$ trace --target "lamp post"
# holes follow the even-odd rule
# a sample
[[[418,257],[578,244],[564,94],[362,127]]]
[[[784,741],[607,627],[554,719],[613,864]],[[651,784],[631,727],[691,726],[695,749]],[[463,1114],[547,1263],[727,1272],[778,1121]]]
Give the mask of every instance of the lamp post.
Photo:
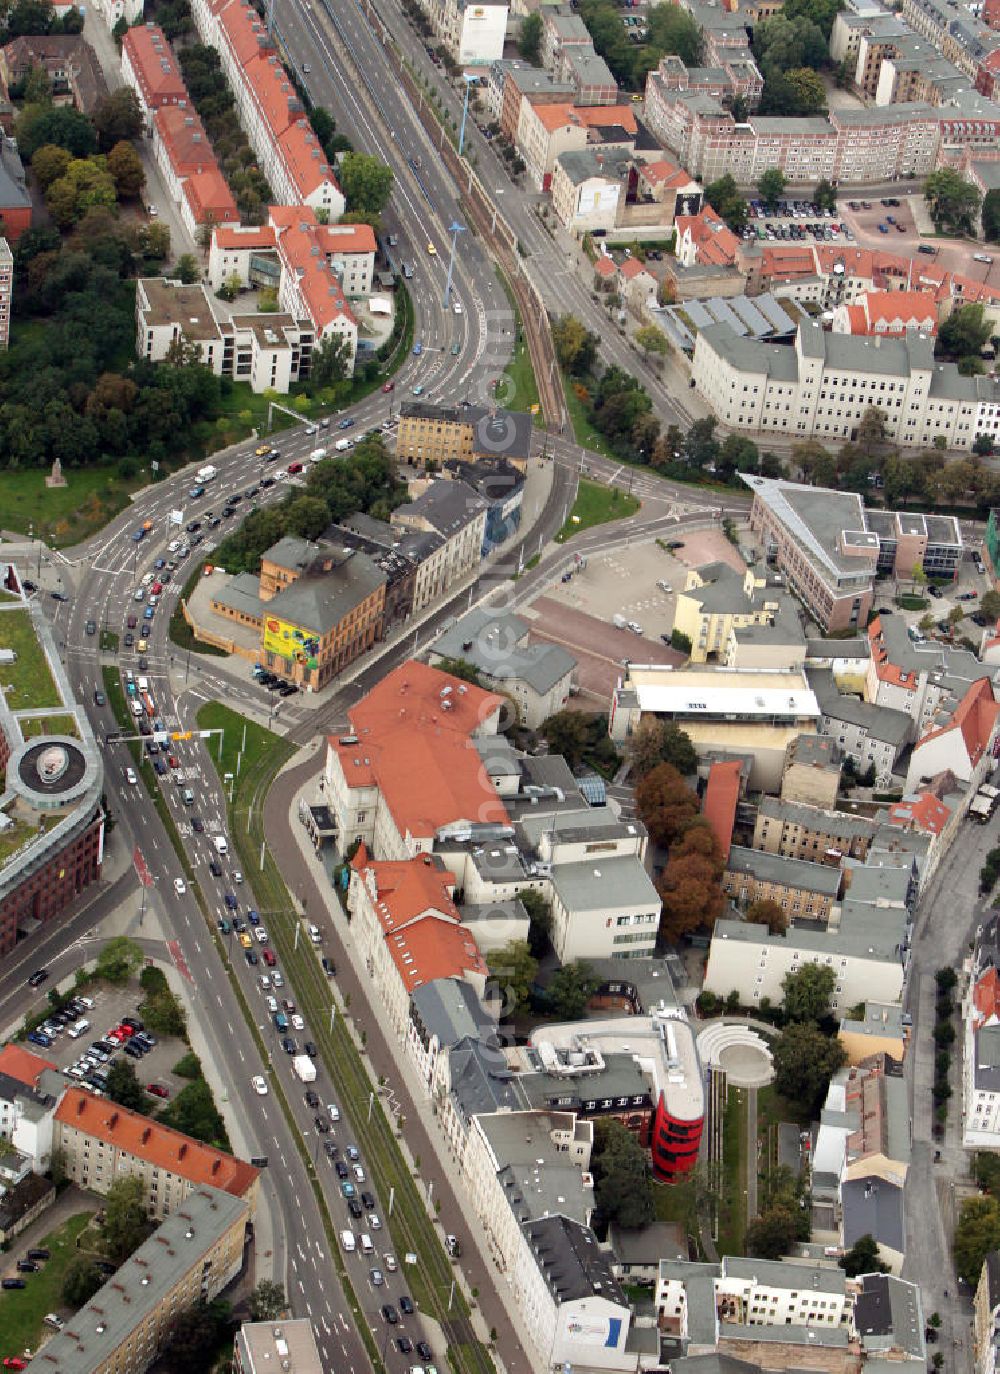
[[[458,148],[458,156],[462,157],[471,86],[475,83],[477,78],[471,76],[467,73],[463,73],[463,78],[465,82],[465,90],[463,106],[463,110]]]
[[[446,311],[449,303],[457,241],[459,234],[465,231],[465,227],[456,221],[453,221],[448,230],[452,237],[451,249],[446,284],[443,297],[443,306]]]

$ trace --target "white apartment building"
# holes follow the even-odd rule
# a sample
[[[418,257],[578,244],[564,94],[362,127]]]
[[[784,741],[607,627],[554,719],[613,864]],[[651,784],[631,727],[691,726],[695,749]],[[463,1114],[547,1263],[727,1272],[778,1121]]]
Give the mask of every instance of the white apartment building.
[[[475,5],[467,4],[462,0],[420,0],[421,7],[436,35],[444,44],[454,61],[462,65],[485,66],[502,59],[508,19],[509,7],[505,0],[483,0]]]
[[[934,340],[919,334],[900,339],[859,337],[827,333],[817,321],[800,327],[793,347],[760,343],[738,336],[727,323],[712,325],[698,333],[692,365],[692,381],[726,426],[745,432],[786,434],[792,439],[813,437],[829,442],[852,441],[867,410],[875,406],[884,414],[889,439],[904,446],[932,447],[939,437],[950,447],[969,451],[978,435],[997,437],[1000,426],[1000,386],[992,377],[961,377],[956,365],[934,361]]]
[[[481,559],[488,509],[488,503],[461,480],[443,481],[431,481],[416,499],[395,508],[390,515],[390,524],[396,529],[437,536],[442,542],[428,553],[418,566],[413,595],[413,615],[438,597],[457,581],[477,568]]]

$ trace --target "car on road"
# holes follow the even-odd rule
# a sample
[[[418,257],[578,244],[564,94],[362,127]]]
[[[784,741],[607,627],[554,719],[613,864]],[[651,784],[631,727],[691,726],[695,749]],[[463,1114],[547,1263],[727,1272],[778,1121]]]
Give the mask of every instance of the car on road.
[[[93,696],[95,706],[102,707],[106,704],[105,694],[101,691],[95,689]]]
[[[274,968],[276,964],[276,957],[273,951],[269,947],[261,952],[265,965],[270,968]]]
[[[349,1177],[349,1169],[346,1163],[342,1160],[337,1160],[335,1167],[338,1178],[342,1180],[347,1180]]]
[[[314,1109],[319,1106],[319,1098],[317,1093],[312,1089],[307,1089],[304,1095],[305,1104],[310,1108]]]
[[[427,249],[428,255],[432,256],[432,257],[437,255],[437,251],[435,246],[432,242],[428,242]]]
[[[157,775],[161,777],[166,776],[168,772],[167,766],[162,759],[158,758],[153,761],[154,769]]]
[[[251,1080],[252,1085],[257,1095],[263,1096],[268,1094],[268,1086],[264,1077],[260,1075],[256,1075]]]
[[[224,892],[224,901],[227,908],[234,911],[238,909],[238,903],[235,895],[231,892]]]
[[[336,967],[334,961],[327,957],[323,957],[321,961],[322,968],[328,977],[334,977],[336,974]]]
[[[373,1267],[370,1271],[370,1277],[373,1287],[382,1287],[386,1283],[382,1271]]]
[[[212,876],[217,878],[222,876],[222,871],[221,867],[215,859],[209,861],[209,869]]]
[[[421,1358],[425,1360],[431,1360],[433,1357],[433,1352],[429,1344],[425,1340],[421,1340],[416,1343],[416,1349]]]
[[[246,962],[252,967],[256,967],[259,962],[258,956],[255,950],[251,949],[244,950]]]
[[[50,593],[51,598],[56,601],[62,603],[68,602],[68,596],[62,592],[57,590]]]
[[[186,884],[182,878],[179,877],[174,880],[174,889],[176,894],[180,896],[186,894]]]
[[[264,944],[268,944],[269,938],[266,928],[262,926],[257,926],[254,931],[255,936],[259,943]]]
[[[382,1315],[387,1324],[392,1325],[398,1324],[399,1320],[399,1315],[397,1309],[391,1304],[384,1304],[381,1309]]]
[[[418,339],[414,344],[412,350],[413,355],[418,357],[422,355],[423,349],[422,341]]]
[[[292,1028],[298,1032],[304,1031],[305,1025],[303,1017],[300,1014],[296,1013],[291,1016],[291,1022]],[[265,958],[269,954],[274,958],[273,952],[268,949],[265,953]]]
[[[304,465],[300,462],[294,462],[289,464],[286,470],[289,475],[294,475],[302,472]]]
[[[96,632],[96,622],[90,618],[86,623],[85,627],[85,631],[88,636],[93,636]]]
[[[282,1047],[286,1054],[291,1055],[295,1055],[297,1051],[296,1041],[291,1036],[284,1036],[281,1041]]]
[[[413,1348],[412,1341],[406,1336],[401,1336],[396,1339],[395,1343],[397,1350],[401,1353],[408,1354],[412,1352]]]
[[[346,430],[354,427],[356,422],[354,418],[346,417],[340,421],[338,428],[341,430]],[[329,423],[324,420],[324,424]]]
[[[395,385],[394,381],[391,380],[384,383],[381,389],[384,394],[388,394],[394,390]]]
[[[412,388],[412,395],[420,397],[424,392],[424,387],[421,383]]]
[[[404,1294],[399,1297],[399,1306],[401,1311],[406,1315],[412,1315],[415,1311],[415,1307],[411,1298],[408,1295]]]
[[[126,782],[132,786],[137,785],[138,779],[136,774],[133,768],[127,767],[125,771]]]

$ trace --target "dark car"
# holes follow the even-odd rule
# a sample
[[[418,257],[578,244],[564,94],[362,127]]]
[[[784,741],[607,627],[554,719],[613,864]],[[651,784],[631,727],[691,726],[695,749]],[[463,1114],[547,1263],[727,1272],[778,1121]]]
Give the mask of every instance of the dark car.
[[[376,1206],[376,1201],[374,1196],[371,1192],[366,1190],[361,1192],[361,1200],[364,1207],[369,1211],[373,1211]]]
[[[395,1343],[397,1350],[401,1353],[408,1354],[412,1352],[413,1348],[413,1344],[409,1337],[401,1336],[396,1339]]]
[[[201,522],[197,520],[190,520],[185,527],[187,532],[192,533],[197,532],[201,527]]]
[[[333,1140],[324,1142],[324,1149],[331,1161],[335,1161],[339,1154],[339,1147]]]
[[[34,1273],[39,1271],[40,1266],[32,1261],[25,1259],[17,1262],[16,1268],[19,1273]]]
[[[14,1278],[5,1278],[0,1281],[0,1287],[4,1290],[10,1290],[23,1289],[27,1286],[25,1280]]]
[[[943,594],[940,588],[933,584],[929,584],[927,590],[931,596],[937,599],[941,598]]]
[[[27,980],[30,987],[35,988],[39,986],[47,980],[49,976],[48,970],[44,969],[38,969],[31,974]]]
[[[305,1041],[303,1048],[305,1053],[311,1058],[316,1058],[318,1054],[317,1046],[311,1041]]]
[[[416,1343],[416,1349],[421,1358],[427,1361],[433,1360],[433,1352],[429,1344],[425,1340],[421,1340]]]
[[[249,966],[257,966],[259,961],[257,953],[251,949],[245,951],[246,960]]]
[[[62,603],[68,602],[68,597],[62,591],[52,591],[50,594],[51,598],[56,601]]]
[[[304,1099],[307,1106],[312,1109],[316,1109],[320,1104],[320,1100],[317,1093],[313,1089],[308,1089],[304,1095]]]
[[[294,684],[287,684],[279,689],[279,694],[282,698],[286,698],[297,693],[299,688]]]
[[[330,1125],[327,1119],[323,1116],[317,1115],[314,1119],[314,1125],[317,1131],[321,1134],[329,1133]],[[292,1041],[293,1050],[290,1052],[294,1052],[294,1041]]]
[[[323,957],[321,962],[324,971],[328,977],[333,977],[336,973],[336,967],[334,961],[327,957]]]
[[[205,827],[203,821],[198,817],[192,817],[191,822],[192,828],[195,833],[201,834],[205,833]]]
[[[281,1041],[282,1047],[287,1054],[292,1055],[296,1053],[297,1047],[294,1038],[288,1036],[284,1036]]]
[[[94,704],[99,707],[103,707],[106,703],[105,694],[99,690],[95,690],[93,696]]]
[[[348,1210],[353,1219],[360,1219],[363,1215],[363,1211],[361,1205],[355,1197],[348,1199]]]
[[[230,892],[225,892],[224,897],[225,905],[231,910],[238,910],[238,903],[234,894]]]
[[[381,1309],[382,1315],[387,1324],[392,1325],[398,1324],[399,1316],[395,1307],[391,1304],[384,1304]]]
[[[44,1247],[30,1248],[27,1252],[27,1258],[36,1261],[44,1261],[50,1259],[50,1250]]]
[[[124,646],[130,648],[134,646],[134,636],[130,630],[124,637]]]
[[[166,776],[168,772],[167,764],[161,759],[157,758],[153,762],[154,769],[157,775],[161,777]]]
[[[970,618],[974,624],[980,627],[984,627],[989,624],[988,618],[981,612],[976,611],[972,614]]]
[[[209,865],[210,874],[217,878],[222,876],[222,871],[221,867],[215,859],[211,859]]]
[[[408,1295],[404,1294],[399,1297],[399,1306],[401,1311],[406,1315],[412,1315],[415,1311],[415,1307],[411,1298]]]
[[[350,1171],[346,1163],[342,1160],[338,1160],[336,1163],[336,1172],[339,1179],[348,1179]]]

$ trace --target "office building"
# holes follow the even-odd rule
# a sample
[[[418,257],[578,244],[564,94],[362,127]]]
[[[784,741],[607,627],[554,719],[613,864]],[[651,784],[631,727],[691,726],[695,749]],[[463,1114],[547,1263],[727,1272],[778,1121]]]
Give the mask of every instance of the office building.
[[[742,910],[761,901],[773,901],[790,917],[808,917],[818,921],[826,921],[839,894],[841,881],[839,866],[787,857],[755,849],[731,846],[722,880],[723,890]]]
[[[425,402],[404,402],[400,407],[396,438],[396,460],[424,467],[429,465],[440,469],[450,460],[476,461],[483,458],[504,458],[521,472],[526,471],[531,446],[532,420],[529,413],[470,405],[443,406]]]
[[[309,1318],[284,1318],[276,1321],[244,1321],[236,1335],[234,1344],[232,1374],[302,1374],[325,1374],[312,1323]]]

